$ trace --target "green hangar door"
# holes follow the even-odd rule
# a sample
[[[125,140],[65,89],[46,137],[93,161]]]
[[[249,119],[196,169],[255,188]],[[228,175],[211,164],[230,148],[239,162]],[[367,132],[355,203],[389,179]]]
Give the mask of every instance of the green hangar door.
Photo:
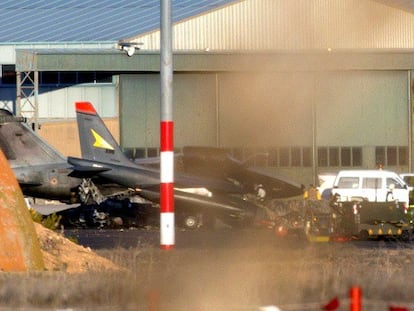
[[[408,154],[410,121],[409,76],[406,71],[350,71],[348,72],[332,72],[319,75],[316,81],[315,94],[316,116],[316,143],[318,147],[318,164],[319,170],[341,167],[341,168],[356,167],[371,169],[381,166],[387,169],[399,171],[408,171]]]
[[[220,112],[220,141],[224,146],[260,149],[284,146],[312,146],[312,104],[313,88],[312,79],[313,75],[301,73],[272,73],[250,72],[242,73],[223,74],[219,76]]]
[[[176,73],[173,78],[174,128],[174,145],[178,148],[188,145],[201,146],[217,146],[217,109],[216,74]],[[136,148],[140,150],[152,150],[159,147],[160,105],[160,74],[138,74],[136,75],[120,75],[120,108],[121,144],[124,149]]]
[[[174,73],[174,102],[175,146],[179,148],[187,145],[208,146],[217,146],[249,151],[244,154],[263,150],[269,155],[266,162],[259,165],[298,171],[302,174],[312,174],[312,167],[317,168],[317,173],[349,168],[374,168],[379,164],[390,170],[407,171],[409,162],[410,100],[409,76],[407,71],[349,71],[324,72],[258,72]],[[159,144],[160,99],[160,85],[159,74],[120,75],[120,90],[121,144],[126,149],[134,148],[145,150],[157,148]]]

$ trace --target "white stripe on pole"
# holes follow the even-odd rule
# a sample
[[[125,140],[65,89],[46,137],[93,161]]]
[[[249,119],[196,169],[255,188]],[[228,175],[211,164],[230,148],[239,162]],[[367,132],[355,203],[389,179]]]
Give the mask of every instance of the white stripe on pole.
[[[161,174],[160,179],[161,183],[172,183],[174,180],[174,152],[170,151],[164,151],[160,153],[161,163]]]
[[[164,246],[168,246],[171,247],[175,244],[175,240],[174,219],[174,213],[162,213],[160,214],[161,226],[160,230],[161,234],[160,238],[160,242],[163,248],[167,248]]]

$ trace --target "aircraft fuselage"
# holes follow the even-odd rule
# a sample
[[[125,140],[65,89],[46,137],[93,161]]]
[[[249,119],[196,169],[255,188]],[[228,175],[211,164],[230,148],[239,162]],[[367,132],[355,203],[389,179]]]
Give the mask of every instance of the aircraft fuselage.
[[[19,167],[11,167],[18,181],[23,193],[27,196],[52,200],[59,200],[63,202],[75,203],[73,201],[76,197],[76,189],[80,184],[82,180],[68,175],[73,171],[69,168],[67,163],[57,163],[55,164],[49,164],[33,166]]]

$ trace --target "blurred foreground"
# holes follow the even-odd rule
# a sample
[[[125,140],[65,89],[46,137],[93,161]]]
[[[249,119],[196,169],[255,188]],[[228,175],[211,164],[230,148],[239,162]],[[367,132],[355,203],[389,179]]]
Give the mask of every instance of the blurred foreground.
[[[388,302],[409,303],[412,299],[414,280],[410,277],[412,268],[414,251],[412,244],[391,240],[343,243],[311,243],[296,237],[283,238],[269,237],[270,232],[265,230],[240,230],[236,235],[232,229],[231,238],[219,239],[219,232],[199,232],[200,244],[189,247],[177,247],[170,251],[160,250],[158,243],[146,243],[142,241],[134,247],[96,250],[96,253],[127,270],[105,272],[101,271],[72,274],[57,271],[31,274],[0,274],[0,295],[1,307],[21,310],[69,308],[80,310],[98,309],[103,310],[258,310],[259,306],[274,305],[283,310],[320,310],[321,306],[337,296],[347,298],[350,286],[357,285],[363,289],[363,310],[388,310]],[[343,303],[339,310],[349,310],[349,306]],[[222,230],[223,237],[227,237],[228,231]],[[213,243],[212,237],[218,241]],[[202,242],[209,239],[209,243]]]

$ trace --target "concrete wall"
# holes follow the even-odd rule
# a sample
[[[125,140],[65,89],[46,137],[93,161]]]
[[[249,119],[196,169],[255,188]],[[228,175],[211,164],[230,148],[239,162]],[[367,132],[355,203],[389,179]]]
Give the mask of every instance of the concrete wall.
[[[76,121],[65,121],[49,123],[43,123],[40,130],[38,130],[38,134],[65,156],[69,156],[80,157],[81,155],[78,131]],[[103,120],[116,140],[119,142],[119,122],[118,118],[104,119]]]

